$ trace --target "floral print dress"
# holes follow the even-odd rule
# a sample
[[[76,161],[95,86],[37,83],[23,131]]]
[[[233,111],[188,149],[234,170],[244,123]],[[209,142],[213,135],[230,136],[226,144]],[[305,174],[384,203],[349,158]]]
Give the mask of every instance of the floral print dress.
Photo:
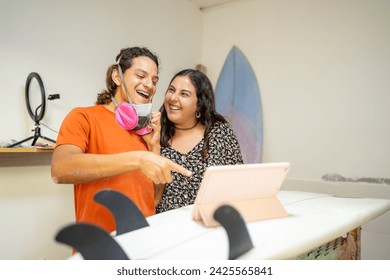
[[[162,200],[156,209],[156,213],[160,213],[166,211],[193,204],[195,200],[197,193],[205,171],[208,166],[227,165],[242,164],[243,161],[238,140],[231,127],[228,123],[216,122],[213,126],[210,135],[209,148],[207,158],[202,158],[201,153],[204,143],[203,138],[188,154],[183,154],[174,149],[170,146],[161,149],[161,155],[192,171],[193,176],[187,177],[176,172],[173,172],[173,181],[166,185],[163,194]]]

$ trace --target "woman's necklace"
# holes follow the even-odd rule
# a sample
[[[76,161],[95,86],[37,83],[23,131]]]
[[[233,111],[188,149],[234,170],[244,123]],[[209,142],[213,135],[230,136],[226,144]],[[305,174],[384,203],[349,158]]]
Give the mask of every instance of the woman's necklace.
[[[176,130],[186,131],[190,130],[194,128],[198,125],[198,121],[191,127],[185,128],[181,128],[174,126]]]

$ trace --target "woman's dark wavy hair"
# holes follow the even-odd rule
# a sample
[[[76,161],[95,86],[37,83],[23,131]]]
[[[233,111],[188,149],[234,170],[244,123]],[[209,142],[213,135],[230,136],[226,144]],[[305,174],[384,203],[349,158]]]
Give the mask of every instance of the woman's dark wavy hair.
[[[214,92],[212,85],[209,79],[205,74],[198,70],[186,69],[179,72],[170,80],[170,85],[174,79],[179,76],[188,76],[196,91],[197,99],[197,112],[200,113],[199,122],[205,126],[204,139],[204,146],[201,153],[203,158],[207,158],[207,152],[209,148],[209,134],[215,122],[219,121],[224,123],[228,122],[224,117],[216,112]],[[175,132],[174,124],[168,119],[164,104],[160,107],[161,117],[161,136],[160,143],[162,147],[167,147],[172,137],[174,136]]]
[[[117,88],[117,86],[112,79],[112,72],[116,69],[118,69],[118,63],[123,71],[123,73],[132,66],[132,62],[134,58],[142,56],[148,57],[156,63],[157,69],[159,68],[159,61],[157,56],[148,49],[144,47],[133,47],[121,49],[120,53],[116,57],[116,61],[119,62],[108,67],[106,75],[106,89],[99,93],[97,97],[96,105],[101,104],[107,104],[111,102],[111,97],[114,96]]]

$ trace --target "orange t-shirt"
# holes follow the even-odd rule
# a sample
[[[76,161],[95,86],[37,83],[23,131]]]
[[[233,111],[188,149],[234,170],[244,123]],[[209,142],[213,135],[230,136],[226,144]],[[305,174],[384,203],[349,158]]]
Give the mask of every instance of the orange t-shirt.
[[[126,131],[117,124],[113,113],[102,105],[98,105],[85,108],[75,108],[66,116],[62,124],[57,140],[57,146],[64,144],[71,144],[80,147],[84,153],[97,154],[112,154],[130,151],[141,150],[147,150],[147,147],[141,136],[132,131]],[[139,208],[145,216],[149,216],[155,213],[154,202],[154,190],[152,181],[139,171],[135,170],[127,173],[100,180],[74,185],[74,197],[76,220],[78,222],[88,222],[99,226],[110,232],[115,230],[115,221],[113,216],[108,209],[93,200],[94,195],[99,191],[105,189],[113,189],[122,193],[130,198]]]

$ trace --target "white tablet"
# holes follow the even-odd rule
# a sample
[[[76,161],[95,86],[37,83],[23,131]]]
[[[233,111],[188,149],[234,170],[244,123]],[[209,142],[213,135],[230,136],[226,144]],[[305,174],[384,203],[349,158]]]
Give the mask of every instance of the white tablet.
[[[204,176],[195,201],[192,214],[192,218],[196,220],[201,220],[206,225],[214,226],[218,224],[213,218],[214,211],[222,204],[228,204],[236,208],[247,221],[285,216],[288,215],[275,196],[279,190],[290,168],[289,162],[279,162],[277,163],[268,163],[216,166],[210,167],[206,169]]]

